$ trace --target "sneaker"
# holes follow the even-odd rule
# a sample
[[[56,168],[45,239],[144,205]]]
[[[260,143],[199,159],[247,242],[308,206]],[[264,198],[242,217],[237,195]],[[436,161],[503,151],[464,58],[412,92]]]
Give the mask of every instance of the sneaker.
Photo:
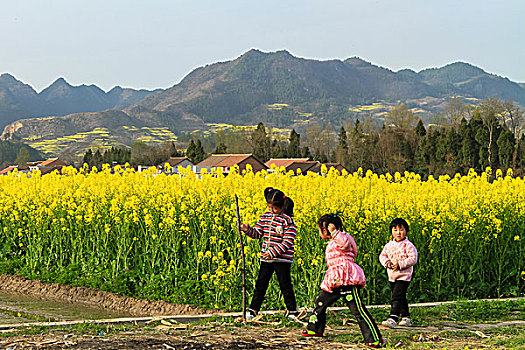
[[[298,320],[299,312],[300,311],[289,311],[287,317],[290,321],[296,321]]]
[[[256,317],[257,315],[257,311],[250,309],[246,312],[245,317],[245,319],[248,320],[250,320]]]
[[[403,317],[398,324],[398,326],[404,326],[409,327],[413,324],[411,324],[411,319],[408,317]]]
[[[392,318],[388,318],[387,320],[382,322],[382,325],[386,326],[390,328],[397,328],[398,323]]]
[[[388,342],[388,339],[384,338],[380,338],[378,341],[374,342],[369,342],[365,343],[365,345],[371,348],[380,348],[385,347],[387,342]]]
[[[323,334],[315,332],[310,330],[305,329],[301,331],[301,336],[306,337],[323,337]]]

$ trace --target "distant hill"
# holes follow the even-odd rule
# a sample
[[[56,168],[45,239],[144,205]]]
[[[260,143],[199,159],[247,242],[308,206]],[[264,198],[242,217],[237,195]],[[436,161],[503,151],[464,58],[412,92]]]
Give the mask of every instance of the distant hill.
[[[77,114],[59,118],[20,120],[6,127],[3,134],[4,138],[18,137],[26,142],[31,141],[36,147],[49,141],[54,129],[54,144],[60,143],[59,137],[75,135],[80,140],[82,136],[98,127],[106,128],[110,135],[96,141],[103,145],[118,142],[129,145],[138,134],[128,132],[132,130],[140,131],[143,139],[152,142],[158,142],[175,137],[182,131],[207,130],[209,123],[225,123],[238,125],[255,124],[261,122],[278,127],[300,129],[313,122],[330,123],[336,127],[349,120],[368,117],[382,119],[394,105],[406,104],[423,118],[443,111],[451,97],[464,97],[468,103],[475,104],[489,97],[512,100],[525,107],[525,89],[523,85],[486,72],[470,64],[458,62],[439,68],[426,69],[419,72],[406,69],[397,72],[377,66],[357,57],[341,60],[319,61],[295,57],[286,51],[266,53],[252,49],[234,60],[212,64],[195,69],[178,84],[166,90],[145,96],[142,100],[126,107],[124,102],[120,107],[121,112],[111,111]],[[43,97],[56,101],[62,99],[79,103],[63,104],[65,110],[82,104],[65,82],[59,80],[40,93]],[[92,86],[80,86],[75,91],[87,96],[94,106],[102,106],[100,90]],[[31,105],[34,95],[26,85],[18,84],[17,90],[21,96],[27,96],[28,105],[6,104],[7,108],[14,110]],[[76,144],[78,151],[89,147],[90,138],[84,138]],[[50,133],[38,134],[41,130],[50,130]],[[150,133],[147,128],[154,128],[155,132]]]
[[[0,170],[10,165],[18,164],[19,162],[24,164],[28,161],[32,161],[41,160],[42,156],[40,152],[24,143],[18,142],[4,141],[0,140]],[[25,155],[21,151],[21,149],[24,149]]]
[[[2,127],[16,120],[30,117],[61,116],[67,115],[72,113],[101,111],[109,109],[122,109],[135,104],[148,95],[158,92],[160,89],[152,91],[144,90],[125,89],[118,86],[106,93],[95,85],[72,86],[62,78],[58,79],[42,91],[38,93],[30,86],[18,80],[10,74],[5,73],[0,76],[0,126]]]

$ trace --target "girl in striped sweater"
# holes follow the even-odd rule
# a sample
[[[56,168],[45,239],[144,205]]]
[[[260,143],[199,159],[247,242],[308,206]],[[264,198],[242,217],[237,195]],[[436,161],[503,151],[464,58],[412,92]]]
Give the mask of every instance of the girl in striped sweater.
[[[243,222],[240,226],[241,230],[249,237],[257,239],[263,238],[263,241],[260,259],[261,263],[253,297],[248,311],[245,316],[247,320],[255,317],[260,310],[262,304],[271,278],[275,271],[280,287],[289,314],[289,318],[293,320],[297,314],[297,309],[296,300],[291,279],[291,265],[293,261],[294,251],[294,243],[296,235],[296,226],[292,218],[294,202],[281,191],[271,188],[265,188],[264,193],[268,209],[260,218],[256,225],[253,228]]]
[[[383,339],[375,321],[368,311],[361,298],[359,290],[365,286],[366,280],[363,270],[354,260],[358,252],[354,238],[348,234],[342,231],[342,221],[338,214],[327,214],[320,217],[318,221],[319,234],[322,239],[328,241],[325,256],[328,268],[321,284],[321,292],[315,301],[315,306],[306,329],[302,331],[302,336],[309,337],[322,337],[325,329],[327,308],[341,298],[356,318],[367,347],[379,348],[385,345],[387,339]]]

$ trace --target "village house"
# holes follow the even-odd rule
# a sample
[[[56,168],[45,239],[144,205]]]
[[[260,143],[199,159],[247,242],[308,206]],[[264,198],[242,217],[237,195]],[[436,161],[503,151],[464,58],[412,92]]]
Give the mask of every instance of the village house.
[[[22,173],[29,173],[35,171],[40,171],[42,176],[43,175],[50,173],[56,170],[60,171],[64,167],[69,165],[57,158],[50,158],[43,161],[27,162],[26,164],[16,165],[12,165],[0,171],[0,175],[5,175],[15,170],[15,169]]]
[[[284,168],[286,172],[293,171],[296,175],[298,169],[301,169],[301,174],[305,175],[310,172],[321,174],[321,169],[324,164],[329,172],[332,167],[339,171],[340,174],[342,174],[343,170],[349,171],[345,167],[338,163],[322,163],[312,160],[308,160],[308,158],[273,158],[268,161],[265,164],[270,170],[274,164],[277,168],[285,167]]]
[[[196,173],[196,166],[186,157],[170,157],[168,160],[162,163],[158,166],[159,171],[161,172],[165,172],[166,166],[169,165],[171,169],[170,173],[174,173],[175,174],[179,173],[179,167],[181,167],[185,169],[189,166],[190,166],[192,171]]]
[[[232,167],[238,166],[241,174],[243,170],[245,170],[248,164],[251,165],[253,172],[258,172],[262,170],[266,170],[267,166],[256,158],[251,154],[214,154],[209,157],[196,165],[196,172],[201,173],[205,168],[209,173],[214,169],[219,169],[222,173],[226,174],[230,172]]]
[[[308,158],[273,158],[264,164],[270,169],[271,169],[273,165],[278,168],[284,167],[286,172],[291,171],[297,174],[297,170],[300,169],[302,173],[305,173],[311,168],[319,162],[313,161],[309,161]]]
[[[296,175],[299,168],[302,174],[307,174],[308,172],[312,172],[317,174],[321,174],[322,165],[326,166],[328,171],[332,168],[334,168],[340,172],[341,174],[343,170],[347,170],[341,164],[337,163],[321,163],[317,161],[309,161],[308,158],[273,158],[264,164],[271,169],[272,165],[278,168],[284,167],[286,172],[293,171]]]

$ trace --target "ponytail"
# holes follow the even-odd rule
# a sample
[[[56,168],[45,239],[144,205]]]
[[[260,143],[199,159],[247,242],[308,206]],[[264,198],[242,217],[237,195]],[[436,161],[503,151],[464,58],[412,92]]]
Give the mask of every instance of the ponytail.
[[[289,216],[292,217],[293,217],[293,213],[294,203],[292,199],[288,197],[287,196],[284,200],[284,203],[282,208],[284,213]]]

